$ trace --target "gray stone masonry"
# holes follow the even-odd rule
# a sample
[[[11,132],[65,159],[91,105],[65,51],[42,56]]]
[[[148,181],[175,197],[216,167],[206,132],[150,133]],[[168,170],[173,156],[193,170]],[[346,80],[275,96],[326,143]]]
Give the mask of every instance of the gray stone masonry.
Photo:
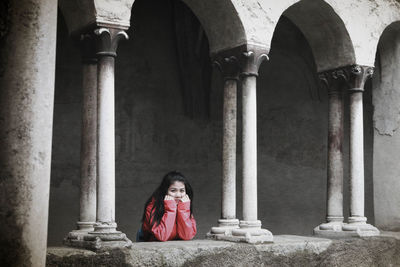
[[[173,266],[400,266],[400,240],[392,237],[394,235],[384,233],[385,237],[375,237],[335,240],[309,237],[282,235],[274,237],[274,243],[257,245],[206,240],[181,241],[134,243],[131,249],[115,250],[97,254],[91,251],[68,248],[56,247],[48,248],[47,259],[47,266]]]

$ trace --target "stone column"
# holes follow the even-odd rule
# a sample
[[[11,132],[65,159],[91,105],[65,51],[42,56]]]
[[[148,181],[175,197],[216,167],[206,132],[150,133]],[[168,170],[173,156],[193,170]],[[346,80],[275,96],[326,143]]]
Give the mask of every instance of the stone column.
[[[114,69],[117,47],[120,40],[128,38],[127,34],[122,30],[110,28],[101,28],[94,30],[97,37],[97,56],[98,60],[97,71],[97,82],[98,86],[97,97],[97,192],[97,220],[94,231],[83,238],[88,241],[94,241],[94,249],[98,250],[119,247],[131,246],[131,241],[122,233],[116,230],[117,226],[115,219],[115,149],[114,98]]]
[[[231,235],[232,228],[233,229],[239,228],[239,221],[236,217],[236,140],[237,118],[237,84],[239,77],[239,65],[238,58],[235,56],[226,57],[222,56],[215,61],[215,65],[218,67],[222,74],[224,79],[224,91],[223,114],[223,140],[222,163],[222,190],[221,194],[222,200],[222,208],[221,217],[218,221],[218,227],[212,227],[211,230],[210,237],[215,237],[221,240],[220,235],[225,236]]]
[[[238,237],[246,242],[253,243],[273,242],[273,235],[267,230],[261,228],[261,222],[257,217],[257,122],[256,89],[256,85],[258,73],[258,69],[262,61],[267,59],[267,55],[266,50],[258,47],[246,47],[246,49],[242,54],[241,63],[242,95],[242,119],[243,123],[242,132],[243,168],[242,172],[243,176],[242,186],[243,194],[243,220],[240,221],[240,229],[234,229],[231,234]]]
[[[97,198],[96,194],[97,166],[96,161],[97,163],[97,59],[93,53],[94,49],[94,45],[90,36],[83,36],[88,40],[81,40],[86,42],[82,56],[83,60],[83,68],[82,72],[83,76],[83,94],[82,117],[81,161],[80,208],[80,219],[77,223],[79,229],[85,231],[90,231],[94,230],[94,226],[96,219],[96,202]]]
[[[345,84],[346,79],[345,70],[341,69],[330,71],[318,75],[323,84],[327,87],[329,99],[328,120],[328,148],[327,189],[327,201],[326,205],[327,213],[326,222],[320,225],[314,229],[314,234],[320,236],[335,237],[342,231],[343,219],[343,148],[343,112],[344,108],[343,97],[343,87]]]
[[[7,4],[7,18],[0,34],[1,41],[0,46],[0,227],[0,266],[45,266],[46,254],[50,177],[52,135],[54,92],[57,12],[57,1],[51,0],[9,0]]]
[[[343,231],[350,231],[359,236],[370,236],[379,235],[379,230],[373,226],[366,223],[367,219],[364,215],[364,152],[363,148],[364,144],[363,131],[363,100],[362,100],[365,82],[373,73],[373,67],[354,65],[349,73],[350,112],[350,196],[350,212],[349,223],[343,226]]]
[[[81,246],[81,241],[84,235],[94,230],[94,225],[96,221],[96,202],[97,198],[96,193],[96,170],[97,144],[96,140],[97,136],[97,58],[95,52],[95,45],[93,35],[86,34],[81,36],[80,44],[82,55],[82,87],[83,91],[81,145],[81,172],[80,195],[80,216],[77,224],[78,230],[71,231],[65,240],[65,244],[73,246]]]

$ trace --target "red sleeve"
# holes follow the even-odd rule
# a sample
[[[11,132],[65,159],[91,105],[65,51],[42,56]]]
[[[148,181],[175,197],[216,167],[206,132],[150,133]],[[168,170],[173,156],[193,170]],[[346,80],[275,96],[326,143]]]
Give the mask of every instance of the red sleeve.
[[[144,230],[150,230],[150,231],[158,241],[167,241],[171,235],[172,232],[175,224],[177,208],[175,200],[164,200],[164,214],[160,222],[160,224],[155,223],[151,229],[152,230],[149,229],[151,224],[150,225],[151,212],[153,205],[149,204],[146,209],[146,222],[150,222],[145,224],[147,229]]]
[[[178,204],[177,225],[177,232],[179,237],[183,240],[190,240],[195,236],[197,231],[196,226],[196,222],[192,215],[190,215],[190,206],[191,202],[189,201],[187,202],[179,202]]]

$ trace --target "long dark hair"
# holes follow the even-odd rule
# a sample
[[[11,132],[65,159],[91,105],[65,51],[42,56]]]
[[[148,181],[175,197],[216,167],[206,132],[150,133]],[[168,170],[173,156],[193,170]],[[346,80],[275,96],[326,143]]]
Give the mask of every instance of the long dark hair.
[[[146,202],[144,208],[142,219],[142,224],[146,219],[146,209],[149,204],[154,200],[154,204],[150,214],[150,225],[152,226],[156,223],[157,226],[160,222],[164,214],[164,199],[167,194],[169,186],[175,182],[180,182],[184,183],[185,187],[186,194],[190,197],[190,215],[193,211],[193,191],[191,186],[185,177],[180,173],[176,171],[171,171],[164,176],[161,183],[158,188],[157,188]]]

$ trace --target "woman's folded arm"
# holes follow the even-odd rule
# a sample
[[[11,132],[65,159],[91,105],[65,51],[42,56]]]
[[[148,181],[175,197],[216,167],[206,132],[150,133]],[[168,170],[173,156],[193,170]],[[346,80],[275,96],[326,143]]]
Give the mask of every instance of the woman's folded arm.
[[[177,208],[176,204],[174,200],[164,200],[164,214],[159,224],[155,222],[151,228],[151,232],[157,240],[162,241],[168,241],[174,228],[176,222]],[[146,221],[150,222],[152,206],[150,204],[146,210]]]
[[[196,234],[197,230],[196,226],[196,222],[194,218],[190,213],[190,201],[186,201],[188,202],[179,202],[177,212],[177,233],[180,239],[185,240],[191,240]]]

